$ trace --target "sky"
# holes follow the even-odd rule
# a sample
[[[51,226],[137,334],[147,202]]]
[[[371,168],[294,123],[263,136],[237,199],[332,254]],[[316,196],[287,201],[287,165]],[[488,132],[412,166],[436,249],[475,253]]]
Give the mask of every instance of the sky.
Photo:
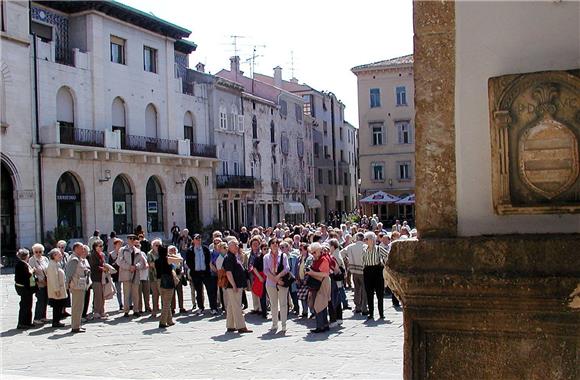
[[[328,0],[295,0],[291,2],[278,2],[263,0],[240,1],[232,0],[214,0],[210,2],[167,0],[118,0],[121,2],[191,30],[190,39],[199,46],[190,56],[190,67],[194,68],[199,61],[206,65],[206,71],[214,74],[223,69],[229,69],[229,58],[234,55],[233,35],[239,36],[237,50],[242,62],[241,69],[249,76],[254,46],[256,47],[255,72],[272,76],[274,66],[280,66],[283,70],[283,79],[290,80],[294,66],[294,76],[302,83],[306,83],[317,90],[333,92],[345,105],[345,120],[358,127],[357,91],[356,76],[349,70],[355,66],[413,53],[412,0],[363,0],[339,2]]]

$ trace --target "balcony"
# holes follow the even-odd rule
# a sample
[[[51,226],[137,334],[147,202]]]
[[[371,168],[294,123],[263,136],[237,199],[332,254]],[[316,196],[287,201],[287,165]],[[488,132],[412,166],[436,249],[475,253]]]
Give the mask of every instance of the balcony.
[[[76,128],[68,126],[59,126],[60,139],[60,143],[64,144],[73,145],[77,145],[95,147],[105,147],[105,136],[104,131],[91,130]]]
[[[228,175],[216,175],[217,188],[227,188],[250,189],[254,189],[254,177],[250,176]]]
[[[215,145],[211,145],[195,143],[191,142],[190,145],[190,155],[193,156],[205,157],[212,158],[216,158],[217,156],[216,147]]]
[[[189,82],[184,79],[182,81],[182,93],[187,95],[194,96],[194,84],[193,82]]]
[[[130,150],[150,152],[159,153],[178,154],[178,140],[161,139],[143,136],[131,135],[126,135],[124,149]]]

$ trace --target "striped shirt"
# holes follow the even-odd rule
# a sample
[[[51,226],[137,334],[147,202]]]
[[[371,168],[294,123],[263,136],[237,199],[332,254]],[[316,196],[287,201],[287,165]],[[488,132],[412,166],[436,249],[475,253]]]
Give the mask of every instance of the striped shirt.
[[[365,249],[363,253],[362,259],[364,267],[382,265],[386,259],[388,255],[387,251],[382,247],[376,244],[372,249],[370,248]]]

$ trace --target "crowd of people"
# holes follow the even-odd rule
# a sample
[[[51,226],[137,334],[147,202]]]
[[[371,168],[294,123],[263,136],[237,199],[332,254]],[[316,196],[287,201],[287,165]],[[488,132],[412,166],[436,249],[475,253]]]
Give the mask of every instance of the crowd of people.
[[[389,291],[384,278],[384,269],[393,241],[418,238],[416,230],[398,221],[387,232],[379,221],[361,225],[347,221],[335,228],[321,224],[288,225],[284,222],[272,227],[241,228],[240,232],[214,231],[208,245],[203,244],[201,235],[173,225],[170,245],[157,238],[149,242],[141,230],[126,236],[125,242],[112,233],[105,243],[97,230],[85,245],[80,241],[73,244],[71,252],[66,251],[67,242],[60,241],[46,254],[43,244],[33,244],[31,253],[25,248],[18,250],[15,271],[15,287],[20,299],[17,329],[28,329],[51,322],[54,328],[65,327],[63,320],[70,316],[71,333],[84,333],[83,322],[90,319],[100,320],[109,318],[105,305],[107,300],[116,298],[123,319],[139,318],[146,313],[153,319],[159,318],[159,328],[164,329],[174,325],[173,315],[191,313],[216,316],[226,314],[226,332],[251,333],[245,322],[244,311],[252,306],[249,312],[267,320],[271,316],[271,332],[286,332],[288,318],[316,319],[316,326],[311,333],[323,333],[343,323],[343,310],[350,308],[345,289],[354,290],[354,313],[363,315],[370,320],[375,318],[375,296],[377,300],[378,318],[385,319],[383,301],[385,290]],[[189,286],[192,304],[188,311],[184,304],[184,290]],[[392,305],[397,309],[401,306],[395,294],[391,292]],[[47,319],[48,306],[52,307],[52,320]],[[37,303],[32,313],[34,294]],[[92,313],[88,313],[92,298]]]

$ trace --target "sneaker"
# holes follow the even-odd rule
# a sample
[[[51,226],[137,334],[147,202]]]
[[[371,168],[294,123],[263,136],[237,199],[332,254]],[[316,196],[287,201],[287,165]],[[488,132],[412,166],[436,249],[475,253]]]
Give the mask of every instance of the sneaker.
[[[215,316],[218,315],[218,311],[214,309],[211,310],[211,315]]]
[[[204,315],[204,309],[199,309],[197,313],[197,315],[201,316]]]

